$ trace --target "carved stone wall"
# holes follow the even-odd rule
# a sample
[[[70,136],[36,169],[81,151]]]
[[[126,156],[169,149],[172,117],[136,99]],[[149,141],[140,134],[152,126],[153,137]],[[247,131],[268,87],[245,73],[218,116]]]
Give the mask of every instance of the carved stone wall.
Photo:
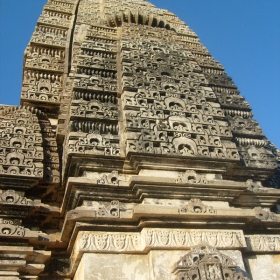
[[[280,279],[279,255],[280,247],[279,233],[280,211],[279,150],[270,143],[253,117],[252,109],[221,64],[214,59],[193,31],[175,15],[142,0],[49,0],[44,7],[25,53],[20,107],[0,105],[0,279],[76,280],[99,279],[155,280],[184,279],[251,279]]]

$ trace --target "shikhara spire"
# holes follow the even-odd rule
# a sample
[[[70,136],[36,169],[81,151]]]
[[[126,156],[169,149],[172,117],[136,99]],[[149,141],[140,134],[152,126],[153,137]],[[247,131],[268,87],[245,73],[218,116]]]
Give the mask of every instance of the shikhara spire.
[[[172,13],[157,8],[145,1],[48,0],[25,52],[24,76],[20,107],[2,106],[0,113],[1,123],[0,177],[1,187],[0,194],[1,224],[0,242],[6,246],[5,253],[12,252],[1,275],[18,279],[169,279],[247,279],[245,275],[258,280],[256,268],[248,254],[261,261],[265,252],[273,263],[273,256],[267,252],[280,252],[279,223],[277,204],[279,197],[279,151],[270,145],[258,124],[252,117],[251,109],[221,65],[212,57],[193,31]],[[272,272],[266,267],[267,276]]]

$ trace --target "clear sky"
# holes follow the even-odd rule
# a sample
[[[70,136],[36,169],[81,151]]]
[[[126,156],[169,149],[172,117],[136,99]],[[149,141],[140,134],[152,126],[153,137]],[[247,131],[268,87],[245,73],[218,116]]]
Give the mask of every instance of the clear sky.
[[[280,0],[274,0],[149,0],[158,7],[166,9],[174,13],[196,32],[202,42],[210,52],[225,68],[229,76],[231,76],[243,95],[253,108],[254,118],[260,123],[265,135],[280,149]],[[22,75],[23,53],[35,27],[36,22],[47,0],[0,0],[0,104],[19,105]]]

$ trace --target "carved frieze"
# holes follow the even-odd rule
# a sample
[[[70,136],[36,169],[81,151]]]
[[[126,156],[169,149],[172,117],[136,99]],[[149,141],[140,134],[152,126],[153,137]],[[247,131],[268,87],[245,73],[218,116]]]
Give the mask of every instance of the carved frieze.
[[[174,229],[145,229],[140,233],[130,233],[122,232],[118,233],[102,232],[81,232],[78,239],[80,251],[81,250],[85,252],[90,251],[114,252],[119,251],[127,252],[132,251],[138,252],[147,251],[151,249],[189,249],[192,247],[202,243],[206,243],[221,249],[232,248],[241,248],[246,247],[246,243],[242,231],[236,230],[227,231],[223,230],[218,231],[212,230],[196,230]]]
[[[245,236],[247,244],[248,245],[246,250],[248,251],[259,252],[279,252],[280,250],[280,239],[279,235],[259,235],[255,234],[257,235],[247,235]]]
[[[88,233],[84,233],[80,241],[80,248],[84,251],[122,251],[120,252],[138,251],[141,244],[140,235],[136,233],[129,233],[131,234],[125,233],[94,233],[96,234]]]

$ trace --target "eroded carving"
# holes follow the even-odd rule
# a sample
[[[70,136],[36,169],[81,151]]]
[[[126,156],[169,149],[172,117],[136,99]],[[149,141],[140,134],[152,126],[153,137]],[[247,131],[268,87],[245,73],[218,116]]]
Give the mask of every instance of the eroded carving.
[[[98,180],[98,184],[111,185],[117,185],[119,184],[118,171],[112,171],[111,174],[106,174],[102,175],[102,177]]]
[[[197,173],[193,170],[187,170],[184,174],[180,174],[176,180],[176,183],[180,183],[197,184],[207,184],[210,182],[206,179],[205,175],[201,175]]]
[[[196,198],[192,199],[189,202],[186,206],[182,206],[179,210],[179,213],[184,214],[188,213],[201,214],[209,213],[210,214],[216,214],[217,212],[218,211],[214,210],[212,206],[207,206],[202,203],[200,199],[194,199]]]
[[[0,194],[0,203],[16,205],[29,205],[29,206],[33,205],[38,204],[39,201],[33,201],[30,199],[28,199],[25,197],[20,196],[18,193],[13,190],[8,190],[6,191],[5,191]]]
[[[7,236],[7,237],[11,236],[20,237],[24,237],[25,235],[25,230],[23,226],[18,225],[18,224],[13,222],[12,220],[8,220],[0,219],[0,236]]]
[[[237,265],[232,259],[216,250],[215,248],[210,246],[206,244],[202,244],[192,248],[191,252],[181,258],[181,260],[176,263],[173,273],[176,274],[176,280],[191,280],[195,279],[200,280],[208,279],[215,280],[233,280],[237,279],[244,280],[250,280],[240,272],[236,272]]]
[[[260,207],[256,207],[255,206],[254,211],[256,215],[256,218],[261,220],[264,221],[277,221],[279,220],[275,214],[269,211],[266,211],[264,210]]]

